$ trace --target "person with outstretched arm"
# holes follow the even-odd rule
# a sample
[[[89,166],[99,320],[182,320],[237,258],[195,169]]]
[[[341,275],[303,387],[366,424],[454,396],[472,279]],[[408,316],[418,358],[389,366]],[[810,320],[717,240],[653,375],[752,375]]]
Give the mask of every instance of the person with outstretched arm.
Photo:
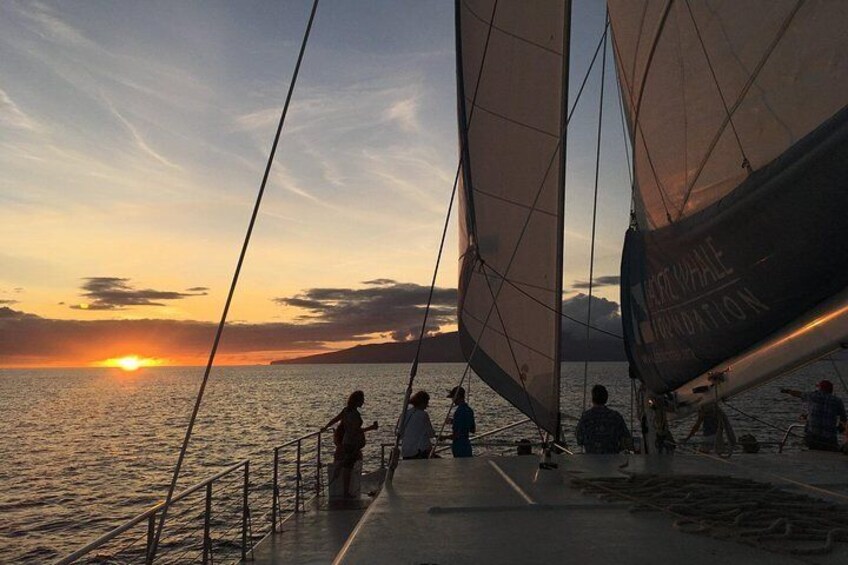
[[[829,451],[839,451],[838,434],[839,429],[845,430],[846,422],[846,412],[843,401],[833,394],[833,383],[828,380],[823,380],[817,384],[817,390],[809,392],[803,392],[791,389],[783,388],[779,392],[798,398],[807,403],[807,412],[804,441],[809,449]]]

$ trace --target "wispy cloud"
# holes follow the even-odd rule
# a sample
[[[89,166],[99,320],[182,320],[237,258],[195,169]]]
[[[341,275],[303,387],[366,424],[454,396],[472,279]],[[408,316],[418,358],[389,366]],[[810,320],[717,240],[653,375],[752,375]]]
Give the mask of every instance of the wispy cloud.
[[[387,109],[384,114],[385,119],[392,122],[396,122],[403,131],[410,133],[418,132],[421,128],[418,115],[418,109],[419,105],[417,97],[410,97],[396,102]]]
[[[150,147],[146,140],[141,136],[136,127],[131,124],[114,106],[109,100],[104,97],[104,102],[114,116],[122,123],[132,136],[136,146],[146,154],[162,164],[175,169],[181,169],[181,167],[172,162]]]
[[[25,130],[34,131],[38,129],[36,122],[21,110],[17,105],[1,87],[0,89],[0,124],[7,127]]]
[[[606,276],[595,277],[591,287],[596,288],[619,285],[621,276],[617,275],[604,275]],[[571,287],[575,289],[588,289],[590,285],[588,281],[584,280],[579,280],[572,283]]]

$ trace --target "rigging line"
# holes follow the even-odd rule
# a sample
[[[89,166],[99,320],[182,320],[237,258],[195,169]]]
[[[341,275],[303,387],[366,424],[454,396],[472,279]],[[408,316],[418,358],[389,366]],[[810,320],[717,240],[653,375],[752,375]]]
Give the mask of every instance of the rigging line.
[[[426,326],[429,315],[434,289],[451,216],[452,208],[455,198],[460,177],[462,170],[464,150],[460,152],[460,158],[458,162],[438,252],[427,303],[414,359],[411,368],[400,416],[395,428],[395,441],[386,480],[391,483],[399,454],[400,441],[405,431],[407,409],[418,367],[423,340],[426,332]],[[471,126],[475,110],[475,104],[478,94],[490,42],[498,1],[494,1],[493,7],[474,91],[474,97],[471,103],[471,108],[466,126],[466,135]]]
[[[725,112],[726,118],[734,135],[738,146],[743,158],[742,166],[746,168],[749,174],[752,172],[751,167],[735,125],[733,122],[727,102],[718,80],[712,61],[708,53],[689,1],[685,0],[685,4],[702,51],[715,86]]]
[[[693,191],[696,184],[729,122],[732,126],[731,118],[742,104],[748,92],[778,44],[785,34],[795,16],[803,4],[805,0],[798,0],[793,8],[783,21],[780,28],[740,92],[735,102],[728,112],[723,122],[719,127],[689,184],[678,218],[682,216],[683,210]]]
[[[601,63],[600,88],[595,170],[591,244],[590,251],[589,279],[586,330],[586,339],[583,382],[583,399],[582,410],[586,411],[588,379],[588,365],[590,342],[590,331],[593,291],[593,283],[597,217],[597,212],[599,185],[599,170],[601,149],[605,80],[606,58],[606,41],[604,41],[603,53]],[[607,14],[605,18],[609,19]]]
[[[148,563],[152,563],[155,557],[157,548],[182,465],[191,437],[193,429],[215,358],[242,267],[249,245],[276,152],[292,97],[319,1],[314,0],[282,112],[249,223],[228,294],[207,363],[204,374],[174,471],[153,541],[146,559]]]
[[[844,389],[848,392],[848,386],[842,376],[841,372],[838,367],[835,360],[832,355],[829,355],[828,358],[831,363],[839,381],[840,381]]]
[[[510,279],[505,277],[486,262],[486,267],[493,273],[504,281],[520,293],[541,306],[555,313],[557,311],[549,305],[544,303],[534,296],[530,294]],[[584,322],[563,312],[559,312],[561,317],[573,322],[582,326],[586,326],[597,332],[622,340],[623,336],[614,333],[593,325],[588,325]]]
[[[655,183],[659,197],[669,223],[672,223],[672,221],[664,190],[659,180],[659,176],[654,165],[653,159],[648,151],[647,140],[634,114],[632,123],[633,127],[632,135],[625,136],[630,142],[630,146],[633,153],[632,171],[635,172],[636,160],[635,152],[636,154],[637,133],[645,148],[645,155]],[[612,39],[612,45],[615,56],[618,60],[622,60],[615,33],[613,28]],[[628,83],[626,74],[618,74],[619,83],[623,78],[625,87],[631,95],[630,98],[630,108],[634,107],[632,100],[632,90]],[[635,191],[635,179],[631,171],[631,191]],[[619,92],[620,99],[623,106],[623,100]]]
[[[503,333],[508,345],[510,354],[517,372],[531,412],[533,422],[536,423],[537,430],[539,431],[541,441],[545,442],[544,433],[539,425],[532,399],[526,386],[525,377],[526,376],[519,366],[517,358],[514,351],[512,340],[509,336],[508,332],[493,292],[489,278],[485,276],[484,271],[484,277],[495,307],[496,314],[503,330]],[[481,268],[485,271],[487,265],[481,261]],[[558,343],[555,347],[559,347]]]
[[[788,433],[797,437],[800,437],[790,431],[770,422],[761,419],[740,409],[723,399],[722,404],[727,406],[738,413],[750,419],[781,432],[785,434]]]

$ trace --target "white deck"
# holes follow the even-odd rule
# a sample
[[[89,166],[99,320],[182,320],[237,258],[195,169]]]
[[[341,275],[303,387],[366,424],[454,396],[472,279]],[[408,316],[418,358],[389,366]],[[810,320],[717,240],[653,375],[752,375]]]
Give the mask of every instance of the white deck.
[[[569,485],[573,477],[624,476],[618,466],[628,462],[627,456],[575,456],[558,458],[559,470],[539,472],[537,457],[516,457],[403,461],[391,486],[386,486],[367,511],[336,560],[340,563],[357,564],[374,563],[423,564],[547,562],[551,563],[636,564],[677,563],[714,565],[718,561],[749,564],[848,563],[848,544],[840,544],[830,555],[797,557],[765,551],[742,544],[679,531],[673,526],[674,518],[661,512],[630,512],[629,504],[604,502]],[[790,455],[735,456],[730,462],[696,455],[646,458],[631,455],[626,471],[636,473],[729,475],[779,484],[785,488],[810,495],[826,495],[825,490],[837,494],[828,496],[835,502],[848,503],[848,457],[836,454],[805,453]],[[802,487],[799,483],[818,485],[823,491]]]

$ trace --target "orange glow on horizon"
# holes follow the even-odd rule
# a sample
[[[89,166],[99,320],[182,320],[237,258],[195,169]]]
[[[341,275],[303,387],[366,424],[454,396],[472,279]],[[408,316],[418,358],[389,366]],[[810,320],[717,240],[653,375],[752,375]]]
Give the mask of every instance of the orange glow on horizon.
[[[128,372],[135,371],[143,367],[149,367],[162,365],[165,362],[161,359],[149,358],[145,358],[134,355],[127,356],[116,358],[111,358],[97,363],[98,366],[109,367],[116,367]]]

